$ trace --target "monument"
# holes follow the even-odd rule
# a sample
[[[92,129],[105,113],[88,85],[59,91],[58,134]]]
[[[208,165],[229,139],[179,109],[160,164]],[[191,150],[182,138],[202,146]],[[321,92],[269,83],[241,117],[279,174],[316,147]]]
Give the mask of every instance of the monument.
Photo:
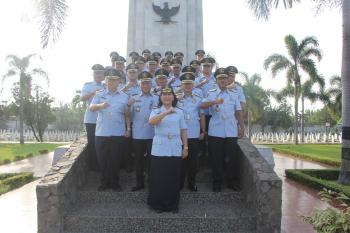
[[[163,54],[166,50],[170,50],[174,52],[180,51],[184,53],[185,57],[185,63],[195,58],[194,52],[198,49],[203,49],[203,25],[202,0],[129,0],[129,7],[127,54],[133,51],[140,52],[144,49],[149,49],[153,52],[157,51]]]

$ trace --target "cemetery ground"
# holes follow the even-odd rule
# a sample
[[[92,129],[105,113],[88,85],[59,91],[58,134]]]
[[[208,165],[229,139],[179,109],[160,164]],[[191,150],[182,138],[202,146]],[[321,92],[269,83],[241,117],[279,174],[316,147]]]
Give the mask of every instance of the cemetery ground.
[[[56,143],[26,143],[22,145],[18,143],[0,143],[0,165],[9,163],[20,160],[47,153],[54,150],[57,147],[62,145],[64,144]]]

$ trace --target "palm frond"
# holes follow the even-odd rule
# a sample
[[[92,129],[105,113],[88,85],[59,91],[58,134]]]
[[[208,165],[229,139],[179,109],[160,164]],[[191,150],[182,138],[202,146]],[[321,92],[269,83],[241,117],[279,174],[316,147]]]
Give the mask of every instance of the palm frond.
[[[65,25],[65,20],[67,16],[68,7],[65,0],[38,0],[38,9],[40,14],[41,22],[40,28],[41,34],[41,43],[44,49],[51,42],[56,42],[60,35]]]
[[[39,76],[43,77],[46,81],[48,86],[49,86],[49,78],[48,73],[43,70],[40,68],[36,68],[32,70],[29,74],[29,75],[34,76]]]
[[[313,0],[316,4],[316,12],[317,14],[321,12],[322,12],[325,7],[332,8],[341,8],[343,3],[343,0]]]
[[[313,81],[317,82],[319,77],[317,69],[315,63],[312,59],[304,58],[299,61],[299,63],[301,67],[310,77]]]
[[[18,71],[13,69],[9,69],[7,73],[6,74],[2,76],[1,81],[1,86],[0,93],[3,91],[4,83],[6,79],[15,75],[18,74]]]
[[[22,63],[22,59],[15,55],[11,54],[9,55],[7,55],[5,59],[11,67],[16,69],[21,70]]]
[[[307,46],[312,45],[315,47],[318,47],[319,46],[319,42],[318,41],[315,37],[311,36],[307,36],[309,37],[306,37],[300,42],[299,49],[300,52],[306,48]]]
[[[309,49],[302,50],[300,54],[301,59],[302,57],[306,57],[315,56],[318,60],[319,62],[322,58],[322,54],[320,50],[316,48],[307,48]]]
[[[287,9],[292,7],[294,3],[298,3],[301,1],[299,0],[248,0],[247,3],[248,3],[248,7],[254,12],[255,16],[259,19],[266,20],[269,18],[271,11],[272,8],[276,8],[278,7],[280,2],[283,2],[284,7]]]
[[[265,70],[267,70],[272,63],[279,63],[279,62],[283,63],[287,63],[292,64],[285,56],[278,54],[273,54],[271,55],[267,58],[265,60],[263,65]]]
[[[298,44],[294,36],[290,35],[286,35],[284,39],[286,47],[288,51],[288,54],[296,61],[298,56],[299,48]]]
[[[335,86],[341,87],[342,85],[341,77],[337,75],[333,75],[335,76],[332,76],[329,82],[330,82],[330,85]]]

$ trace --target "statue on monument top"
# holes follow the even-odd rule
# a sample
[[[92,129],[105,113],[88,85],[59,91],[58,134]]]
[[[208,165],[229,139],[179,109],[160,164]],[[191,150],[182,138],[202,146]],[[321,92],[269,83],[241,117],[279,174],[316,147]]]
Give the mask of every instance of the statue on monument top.
[[[173,23],[177,21],[171,21],[171,17],[175,15],[179,12],[180,6],[181,5],[179,5],[175,7],[169,8],[169,4],[168,2],[164,2],[164,6],[162,9],[161,7],[156,5],[153,3],[152,2],[153,9],[155,13],[162,17],[160,21],[155,21],[157,22],[161,22],[165,24]]]

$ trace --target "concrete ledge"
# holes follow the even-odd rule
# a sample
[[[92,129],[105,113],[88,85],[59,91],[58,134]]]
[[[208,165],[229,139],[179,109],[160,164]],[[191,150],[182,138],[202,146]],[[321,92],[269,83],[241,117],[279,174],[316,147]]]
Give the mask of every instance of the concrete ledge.
[[[239,148],[239,154],[237,164],[237,170],[240,181],[243,196],[249,206],[256,210],[257,216],[257,233],[279,233],[281,229],[282,199],[282,182],[272,168],[262,156],[254,145],[246,138],[238,140]]]
[[[80,140],[77,140],[71,144],[69,149],[66,152],[40,181],[36,188],[37,198],[38,228],[38,233],[59,233],[63,231],[63,217],[67,209],[76,201],[77,195],[77,189],[83,185],[86,179],[86,175],[88,172],[88,167],[87,158],[85,150],[86,146],[86,137],[82,136]]]

